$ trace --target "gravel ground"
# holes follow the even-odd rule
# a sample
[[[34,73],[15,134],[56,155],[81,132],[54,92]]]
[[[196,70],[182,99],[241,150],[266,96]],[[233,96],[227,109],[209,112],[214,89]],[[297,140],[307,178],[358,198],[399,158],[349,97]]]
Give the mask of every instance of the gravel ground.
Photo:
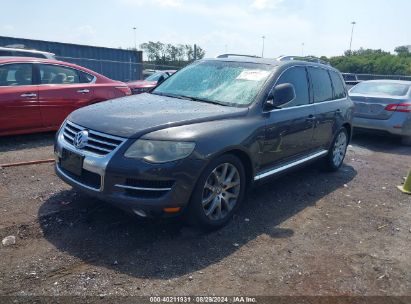
[[[268,182],[250,192],[241,211],[228,226],[216,232],[204,233],[185,226],[178,219],[160,220],[142,220],[74,191],[55,176],[52,164],[46,164],[0,169],[0,238],[15,235],[17,244],[6,246],[0,244],[0,295],[240,295],[382,295],[411,296],[411,197],[401,193],[396,188],[411,167],[411,148],[402,146],[395,139],[363,135],[354,138],[343,167],[336,173],[323,173],[314,165]],[[53,133],[0,138],[0,163],[52,158]]]

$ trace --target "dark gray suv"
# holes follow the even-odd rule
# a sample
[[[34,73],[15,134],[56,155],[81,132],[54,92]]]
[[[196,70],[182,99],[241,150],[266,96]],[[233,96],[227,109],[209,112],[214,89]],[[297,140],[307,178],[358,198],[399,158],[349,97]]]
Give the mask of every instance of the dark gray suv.
[[[218,227],[226,224],[244,199],[246,189],[257,182],[296,167],[319,159],[330,170],[337,170],[342,164],[352,132],[353,105],[348,96],[341,74],[330,66],[319,63],[305,61],[265,59],[236,55],[198,61],[179,71],[149,93],[112,100],[83,108],[72,113],[63,124],[57,135],[55,147],[57,175],[75,188],[143,217],[184,214],[191,222],[209,228]]]

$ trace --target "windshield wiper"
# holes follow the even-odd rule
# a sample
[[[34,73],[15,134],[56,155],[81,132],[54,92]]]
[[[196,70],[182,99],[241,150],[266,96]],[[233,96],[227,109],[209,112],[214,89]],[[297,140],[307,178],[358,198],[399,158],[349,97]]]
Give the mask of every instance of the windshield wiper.
[[[220,102],[207,99],[204,99],[196,97],[182,95],[178,95],[177,98],[182,98],[193,101],[198,101],[208,103],[224,106],[228,106],[229,105]]]
[[[217,101],[213,101],[208,99],[204,99],[190,96],[176,94],[168,93],[164,93],[152,92],[151,94],[162,96],[170,97],[175,98],[188,100],[192,101],[196,101],[214,104],[224,106],[228,106],[228,105]]]

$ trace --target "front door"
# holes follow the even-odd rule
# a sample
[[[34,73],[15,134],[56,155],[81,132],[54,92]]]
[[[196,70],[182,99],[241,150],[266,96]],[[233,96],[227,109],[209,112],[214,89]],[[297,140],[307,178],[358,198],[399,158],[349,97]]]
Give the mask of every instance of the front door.
[[[42,127],[42,123],[38,101],[38,90],[36,85],[33,85],[33,66],[29,63],[15,63],[11,64],[5,64],[0,66],[0,134],[8,134],[34,130]]]
[[[290,102],[281,106],[277,109],[265,113],[267,122],[266,125],[265,140],[262,158],[262,170],[266,169],[309,152],[312,148],[312,141],[314,129],[315,117],[315,111],[314,106],[310,101],[307,72],[305,67],[301,66],[296,66],[288,69],[281,75],[276,85],[287,83],[291,84],[295,87],[296,98]]]

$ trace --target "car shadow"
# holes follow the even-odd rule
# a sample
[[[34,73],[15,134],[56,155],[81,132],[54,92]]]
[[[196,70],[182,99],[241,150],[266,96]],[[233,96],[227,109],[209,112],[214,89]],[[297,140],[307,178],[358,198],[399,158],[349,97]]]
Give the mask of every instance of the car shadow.
[[[53,145],[54,141],[55,132],[47,132],[45,133],[40,133],[20,135],[6,136],[0,137],[0,152],[20,151],[20,150],[36,148],[44,147]]]
[[[400,155],[410,155],[411,148],[402,144],[401,142],[401,138],[397,136],[384,135],[363,131],[355,131],[352,140],[352,144],[375,152],[381,152]]]
[[[206,233],[184,225],[180,218],[166,219],[142,219],[125,213],[109,205],[71,190],[58,193],[45,202],[39,210],[38,216],[44,238],[60,250],[89,264],[112,269],[133,276],[143,278],[174,278],[199,270],[216,263],[232,254],[242,246],[261,235],[265,234],[272,238],[289,238],[296,232],[277,226],[309,206],[314,206],[318,200],[352,180],[358,173],[350,166],[344,165],[337,173],[323,173],[313,165],[300,170],[293,172],[259,186],[249,192],[243,206],[229,224],[220,230]],[[48,210],[55,210],[52,214]]]

